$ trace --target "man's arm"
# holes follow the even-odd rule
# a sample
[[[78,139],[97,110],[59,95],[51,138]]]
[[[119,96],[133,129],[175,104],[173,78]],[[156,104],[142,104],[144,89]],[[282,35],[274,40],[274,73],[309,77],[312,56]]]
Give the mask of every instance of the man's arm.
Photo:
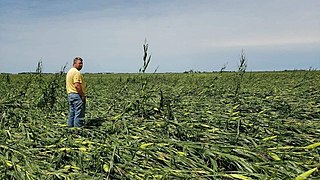
[[[83,92],[82,88],[81,83],[77,82],[75,83],[74,84],[75,88],[81,97],[82,100],[85,101],[85,97],[86,98]]]

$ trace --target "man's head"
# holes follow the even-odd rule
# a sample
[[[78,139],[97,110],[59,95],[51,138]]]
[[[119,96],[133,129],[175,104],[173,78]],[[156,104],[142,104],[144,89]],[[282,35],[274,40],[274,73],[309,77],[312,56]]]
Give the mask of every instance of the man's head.
[[[77,68],[76,69],[80,71],[82,69],[83,65],[83,59],[80,57],[75,57],[73,61],[73,67]]]

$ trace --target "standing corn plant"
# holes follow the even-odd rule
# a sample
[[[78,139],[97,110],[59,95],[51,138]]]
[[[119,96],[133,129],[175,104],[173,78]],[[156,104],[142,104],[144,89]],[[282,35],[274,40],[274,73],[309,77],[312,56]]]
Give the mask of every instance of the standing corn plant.
[[[238,66],[238,71],[236,72],[235,83],[235,93],[234,91],[235,98],[235,102],[236,104],[232,110],[233,113],[231,113],[233,117],[235,114],[236,116],[231,118],[237,120],[237,138],[238,138],[240,134],[241,118],[239,118],[239,112],[235,111],[236,110],[237,110],[239,106],[240,108],[239,93],[241,89],[241,84],[243,80],[243,78],[247,68],[247,60],[243,48],[240,55],[240,63]]]
[[[67,64],[64,66],[63,66],[59,73],[56,73],[52,79],[48,82],[47,83],[42,82],[42,84],[47,84],[45,85],[47,86],[42,87],[42,95],[37,105],[37,106],[41,108],[45,108],[53,110],[54,105],[56,104],[58,99],[57,99],[59,92],[63,92],[64,84],[64,75]],[[42,86],[41,84],[38,85]],[[38,66],[39,68],[39,63]]]
[[[148,56],[148,44],[146,39],[145,38],[145,43],[143,45],[144,54],[143,57],[143,66],[139,69],[139,73],[145,73],[146,70],[149,64],[151,59],[151,55]]]
[[[236,85],[235,92],[235,96],[237,96],[241,88],[241,84],[243,79],[243,77],[246,71],[247,67],[247,60],[245,55],[244,50],[242,50],[240,56],[240,65],[238,65],[238,72],[237,70],[235,81]]]

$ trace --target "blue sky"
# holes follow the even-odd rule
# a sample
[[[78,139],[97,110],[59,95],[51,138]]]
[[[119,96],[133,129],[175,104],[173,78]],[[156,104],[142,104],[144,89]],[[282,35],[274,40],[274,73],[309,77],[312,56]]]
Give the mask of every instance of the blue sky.
[[[249,71],[299,69],[320,68],[320,0],[170,0],[161,0],[157,1],[143,0],[0,0],[0,72],[16,73],[26,71],[35,71],[38,61],[42,60],[44,72],[57,72],[67,63],[71,66],[73,57],[81,55],[84,59],[84,72],[137,72],[143,63],[143,44],[146,38],[149,45],[149,52],[152,56],[148,72],[153,72],[158,66],[158,72],[181,72],[190,70],[201,71],[218,71],[226,65],[226,70],[236,70],[239,63],[240,53],[243,48],[247,58]]]

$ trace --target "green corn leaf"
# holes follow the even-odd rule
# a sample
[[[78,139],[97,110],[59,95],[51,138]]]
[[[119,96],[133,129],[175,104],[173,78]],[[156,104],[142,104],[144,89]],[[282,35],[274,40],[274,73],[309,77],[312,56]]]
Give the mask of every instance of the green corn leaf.
[[[153,144],[154,143],[145,143],[144,145],[143,143],[140,147],[141,149],[145,149],[149,146]]]
[[[313,172],[317,171],[318,168],[317,167],[312,169],[311,169],[301,174],[294,179],[296,180],[306,180]]]
[[[277,135],[276,135],[274,136],[273,136],[262,139],[263,141],[267,141],[277,138]]]
[[[8,167],[12,167],[13,165],[11,161],[5,160],[6,164]]]
[[[313,149],[319,146],[320,146],[320,142],[318,142],[313,144],[312,144],[305,147],[303,148],[308,149]]]
[[[106,163],[105,165],[104,163],[103,168],[106,173],[108,173],[109,169],[109,167]]]
[[[276,161],[280,161],[281,160],[278,155],[272,152],[267,153]]]
[[[243,175],[239,174],[229,174],[230,177],[242,180],[249,180],[249,178]]]

